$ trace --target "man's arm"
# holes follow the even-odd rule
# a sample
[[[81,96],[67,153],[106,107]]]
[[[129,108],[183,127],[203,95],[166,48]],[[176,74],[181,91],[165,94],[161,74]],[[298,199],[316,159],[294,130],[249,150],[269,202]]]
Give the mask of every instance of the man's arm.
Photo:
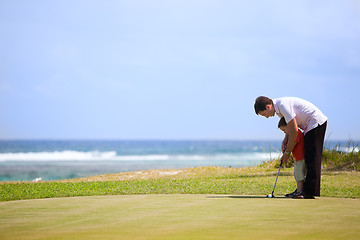
[[[296,144],[297,135],[298,127],[295,117],[287,124],[288,133],[289,137],[288,136],[288,141],[286,149],[281,158],[281,162],[286,163],[289,158],[292,151]]]
[[[289,139],[289,135],[285,134],[285,136],[282,142],[281,149],[282,153],[285,152],[288,142]]]

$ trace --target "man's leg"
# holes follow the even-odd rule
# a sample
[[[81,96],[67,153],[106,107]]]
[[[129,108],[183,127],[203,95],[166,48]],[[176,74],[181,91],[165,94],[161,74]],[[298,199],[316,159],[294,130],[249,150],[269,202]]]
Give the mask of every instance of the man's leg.
[[[320,196],[321,171],[321,163],[323,146],[327,122],[308,132],[304,137],[305,153],[305,161],[307,169],[306,179],[304,185],[304,192],[305,192],[313,196]]]

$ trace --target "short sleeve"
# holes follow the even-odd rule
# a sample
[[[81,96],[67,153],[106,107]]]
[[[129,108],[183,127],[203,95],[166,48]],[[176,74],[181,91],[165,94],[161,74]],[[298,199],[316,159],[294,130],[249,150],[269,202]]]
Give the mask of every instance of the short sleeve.
[[[294,108],[289,104],[291,103],[287,102],[285,103],[281,103],[279,106],[279,110],[281,114],[282,114],[285,119],[286,123],[288,123],[293,119],[297,116],[296,115],[294,111]]]

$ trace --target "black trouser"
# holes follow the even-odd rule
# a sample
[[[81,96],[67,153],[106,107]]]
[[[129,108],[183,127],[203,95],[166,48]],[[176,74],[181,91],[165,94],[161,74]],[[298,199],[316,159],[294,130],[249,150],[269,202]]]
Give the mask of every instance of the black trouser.
[[[307,169],[306,178],[304,184],[304,192],[305,192],[313,196],[320,196],[321,169],[321,165],[323,146],[326,128],[327,126],[327,122],[324,123],[306,133],[304,137],[305,157],[305,161]]]

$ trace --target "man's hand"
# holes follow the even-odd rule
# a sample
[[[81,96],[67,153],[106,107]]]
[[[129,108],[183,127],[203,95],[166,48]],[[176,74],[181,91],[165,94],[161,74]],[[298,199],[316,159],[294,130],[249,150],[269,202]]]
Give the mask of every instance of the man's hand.
[[[288,159],[289,159],[290,155],[289,153],[284,152],[280,160],[282,165],[287,163]]]

